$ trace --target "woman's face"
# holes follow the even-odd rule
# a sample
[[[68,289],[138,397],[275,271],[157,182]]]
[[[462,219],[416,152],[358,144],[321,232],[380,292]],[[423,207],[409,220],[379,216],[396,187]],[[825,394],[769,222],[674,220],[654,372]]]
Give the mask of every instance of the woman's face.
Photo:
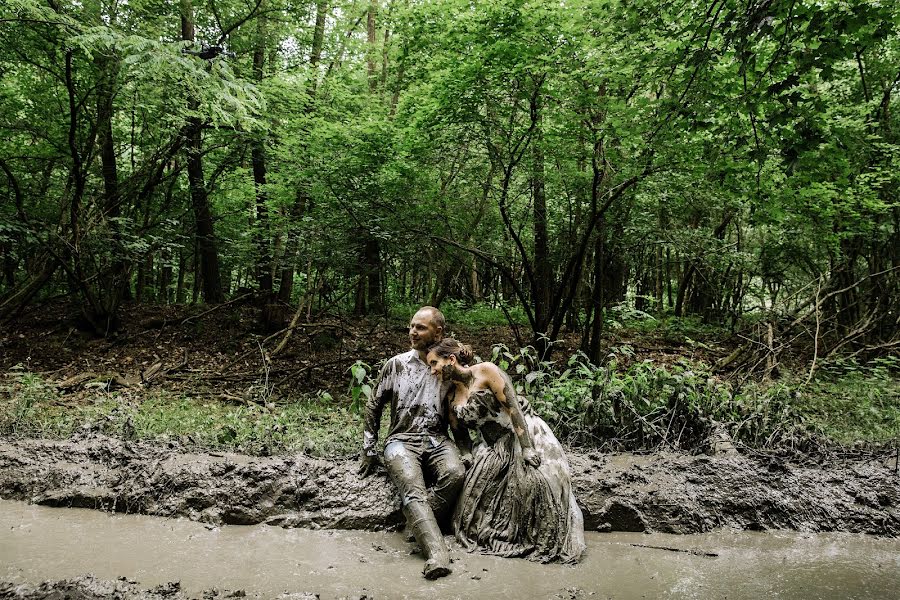
[[[432,374],[443,381],[449,381],[453,373],[454,368],[456,362],[455,357],[440,357],[436,352],[432,351],[427,354],[426,359],[427,364],[431,367]]]

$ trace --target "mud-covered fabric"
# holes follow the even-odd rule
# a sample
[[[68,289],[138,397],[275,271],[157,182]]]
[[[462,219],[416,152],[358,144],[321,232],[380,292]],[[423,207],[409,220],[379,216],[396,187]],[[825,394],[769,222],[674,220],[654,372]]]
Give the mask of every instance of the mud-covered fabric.
[[[458,449],[454,442],[445,438],[435,445],[431,436],[422,436],[416,441],[393,441],[386,444],[384,452],[384,463],[390,477],[400,493],[401,503],[404,507],[411,503],[420,502],[428,504],[438,522],[443,522],[449,517],[457,499],[464,479],[465,469]],[[429,483],[433,484],[430,488],[426,487]]]
[[[447,425],[445,401],[445,393],[449,385],[441,382],[431,374],[430,369],[420,358],[416,349],[388,359],[382,368],[376,383],[376,388],[366,405],[363,451],[367,456],[375,455],[379,429],[384,406],[390,402],[390,428],[386,442],[412,440],[424,436],[430,436],[436,439],[431,441],[436,444],[447,437]]]
[[[483,440],[476,448],[453,519],[453,524],[458,540],[468,550],[508,557],[521,557],[540,562],[559,561],[569,563],[577,561],[585,548],[583,518],[572,492],[569,464],[562,447],[545,422],[533,413],[525,399],[520,398],[525,420],[535,448],[540,454],[541,464],[536,469],[524,463],[521,446],[512,429],[511,419],[489,390],[473,391],[466,403],[455,408],[457,417],[471,428],[478,428]]]

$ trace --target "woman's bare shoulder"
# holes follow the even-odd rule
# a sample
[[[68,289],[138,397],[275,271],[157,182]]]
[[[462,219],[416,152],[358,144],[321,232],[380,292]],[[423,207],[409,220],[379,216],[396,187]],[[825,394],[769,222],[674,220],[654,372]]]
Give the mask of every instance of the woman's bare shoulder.
[[[494,362],[485,361],[486,362],[481,362],[474,365],[472,367],[479,370],[482,373],[486,375],[491,374],[489,375],[499,374],[503,372]]]

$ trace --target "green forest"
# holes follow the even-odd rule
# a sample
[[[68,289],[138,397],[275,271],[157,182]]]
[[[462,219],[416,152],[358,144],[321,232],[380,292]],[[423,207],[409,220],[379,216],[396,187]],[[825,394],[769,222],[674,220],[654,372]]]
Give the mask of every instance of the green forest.
[[[477,349],[509,369],[555,429],[570,443],[597,443],[618,436],[630,447],[678,446],[709,428],[756,447],[796,441],[795,426],[845,442],[892,442],[900,433],[900,33],[900,2],[872,0],[490,0],[5,0],[0,17],[0,328],[14,333],[52,308],[73,327],[58,331],[61,345],[78,340],[88,355],[149,327],[129,321],[134,310],[195,326],[209,310],[250,318],[240,349],[221,331],[217,341],[230,358],[251,356],[254,390],[227,437],[211,433],[211,443],[233,443],[249,421],[262,422],[269,449],[298,443],[285,424],[297,408],[289,366],[334,341],[334,329],[366,322],[354,347],[328,359],[334,386],[303,372],[319,416],[325,406],[343,406],[334,430],[348,433],[347,449],[360,440],[353,412],[390,347],[366,342],[379,322],[401,330],[418,305],[440,306],[461,335],[494,337]],[[23,430],[41,401],[58,397],[49,375],[20,358],[57,353],[33,328],[0,343],[13,405],[4,427]],[[116,410],[116,426],[158,433],[160,420],[125,392],[90,404],[92,413]],[[678,345],[679,360],[642,360],[641,339]],[[213,371],[228,379],[224,360]]]

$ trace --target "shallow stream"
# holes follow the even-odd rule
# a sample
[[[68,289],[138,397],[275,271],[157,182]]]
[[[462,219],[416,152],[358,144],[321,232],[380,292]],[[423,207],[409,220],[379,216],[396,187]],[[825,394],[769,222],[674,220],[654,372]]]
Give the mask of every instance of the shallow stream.
[[[399,533],[286,529],[261,525],[212,527],[188,520],[107,513],[81,509],[56,509],[0,500],[0,581],[19,583],[64,579],[91,573],[104,580],[125,576],[147,587],[178,580],[184,593],[197,596],[211,588],[245,591],[265,597],[276,597],[285,591],[318,593],[321,598],[502,598],[781,598],[797,599],[868,598],[900,599],[900,540],[876,538],[853,534],[831,534],[723,532],[685,536],[631,533],[587,533],[588,552],[583,562],[575,567],[535,564],[522,560],[469,555],[454,547],[454,574],[436,582],[425,581],[420,574],[422,560]]]

